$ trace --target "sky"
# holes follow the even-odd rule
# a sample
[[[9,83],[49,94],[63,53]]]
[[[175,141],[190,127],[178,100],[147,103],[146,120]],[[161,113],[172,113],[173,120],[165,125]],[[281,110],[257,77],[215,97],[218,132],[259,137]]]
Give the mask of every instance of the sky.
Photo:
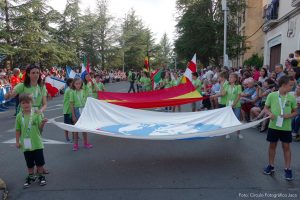
[[[140,17],[143,22],[145,26],[149,27],[152,31],[155,39],[158,43],[165,32],[166,32],[171,43],[172,43],[175,36],[175,29],[176,21],[175,23],[176,5],[176,0],[107,0],[109,7],[109,13],[114,17],[118,19],[122,19],[127,12],[132,8],[136,11],[136,15]],[[64,10],[66,4],[66,0],[48,0],[50,6],[57,10],[61,12]],[[85,10],[86,8],[94,9],[96,4],[96,0],[81,0],[81,10]]]

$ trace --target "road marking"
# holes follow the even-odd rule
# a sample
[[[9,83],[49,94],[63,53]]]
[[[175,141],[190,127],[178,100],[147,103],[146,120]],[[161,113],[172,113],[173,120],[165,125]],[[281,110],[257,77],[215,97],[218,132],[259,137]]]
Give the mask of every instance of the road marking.
[[[15,128],[13,128],[5,131],[6,133],[10,133],[15,132]]]
[[[58,104],[51,106],[47,106],[47,110],[49,108],[62,107],[63,107],[63,104]]]
[[[48,119],[48,122],[46,123],[53,123],[55,119],[58,119],[63,117],[64,116],[60,116],[56,117]]]
[[[44,145],[45,144],[71,144],[69,143],[63,142],[55,140],[47,139],[42,139]],[[1,143],[10,144],[15,144],[16,140],[16,138],[15,138],[8,140]]]
[[[46,109],[45,112],[57,110],[61,110],[63,108],[55,108],[51,109]]]

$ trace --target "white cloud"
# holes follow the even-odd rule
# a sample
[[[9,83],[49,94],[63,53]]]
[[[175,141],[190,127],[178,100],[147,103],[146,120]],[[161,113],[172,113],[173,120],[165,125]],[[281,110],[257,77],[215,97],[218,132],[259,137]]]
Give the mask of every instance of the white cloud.
[[[144,24],[150,28],[154,34],[157,41],[159,41],[162,36],[166,31],[171,42],[174,38],[175,32],[175,18],[174,16],[176,11],[175,7],[176,3],[176,0],[108,0],[109,6],[109,11],[113,17],[119,18],[123,18],[126,13],[132,8],[135,10],[137,15],[143,20]],[[49,0],[49,4],[54,8],[61,12],[63,11],[67,0]],[[95,0],[82,0],[81,5],[81,9],[84,10],[89,7],[93,10],[95,8],[96,2]]]

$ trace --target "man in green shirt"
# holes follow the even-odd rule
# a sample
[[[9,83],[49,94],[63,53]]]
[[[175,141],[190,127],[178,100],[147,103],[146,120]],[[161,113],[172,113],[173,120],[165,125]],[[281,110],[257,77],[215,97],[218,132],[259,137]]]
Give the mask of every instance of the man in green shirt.
[[[291,128],[291,121],[297,114],[297,103],[294,95],[289,93],[292,89],[294,85],[294,79],[291,77],[285,75],[280,78],[278,82],[279,86],[279,90],[277,92],[273,92],[268,95],[265,105],[265,112],[269,115],[270,119],[269,128],[268,132],[267,139],[270,143],[269,148],[269,164],[264,170],[264,174],[270,175],[274,173],[274,162],[278,140],[282,141],[282,146],[284,155],[285,165],[285,179],[289,181],[293,179],[291,167],[291,155],[290,144],[292,141]]]

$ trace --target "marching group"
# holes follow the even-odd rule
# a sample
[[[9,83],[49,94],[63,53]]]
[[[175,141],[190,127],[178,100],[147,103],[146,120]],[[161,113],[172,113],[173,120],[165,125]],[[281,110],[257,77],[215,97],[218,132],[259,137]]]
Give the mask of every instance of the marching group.
[[[250,121],[268,117],[260,126],[261,133],[268,129],[267,140],[269,144],[269,163],[264,170],[265,174],[270,175],[274,173],[274,161],[277,144],[280,139],[282,143],[285,163],[285,180],[293,180],[291,165],[291,153],[290,144],[292,140],[292,135],[295,134],[295,141],[300,140],[298,133],[300,122],[300,69],[300,51],[296,51],[294,56],[290,55],[284,66],[280,64],[276,65],[274,72],[270,73],[265,65],[260,69],[259,67],[239,69],[229,68],[208,68],[192,74],[192,83],[195,87],[205,98],[200,102],[192,103],[192,111],[220,108],[227,106],[231,106],[237,118],[243,121]],[[5,100],[14,98],[19,104],[20,109],[16,109],[16,147],[23,151],[28,171],[24,186],[26,188],[37,179],[41,186],[46,184],[45,174],[49,172],[44,168],[45,162],[43,151],[42,134],[44,125],[48,121],[43,114],[47,106],[47,91],[43,81],[48,72],[43,72],[37,65],[30,65],[24,70],[14,69],[9,79],[4,70],[0,72],[1,86],[10,85],[13,89],[6,92],[4,96]],[[85,74],[82,78],[66,79],[66,88],[64,92],[63,106],[64,124],[75,124],[79,118],[88,97],[98,98],[98,91],[104,91],[105,72]],[[142,71],[139,75],[129,70],[128,74],[122,73],[113,78],[109,77],[110,81],[119,79],[124,80],[125,76],[130,83],[129,92],[136,89],[134,83],[137,83],[137,92],[152,91],[153,86],[149,73]],[[182,73],[165,70],[161,75],[161,79],[154,89],[160,89],[172,87],[180,84]],[[79,151],[78,133],[72,133],[73,151]],[[88,141],[87,133],[83,133],[83,148],[93,148]],[[51,75],[60,78],[64,78],[65,74],[51,71]],[[66,140],[71,142],[68,132],[65,132]],[[170,110],[174,110],[182,110],[178,105]],[[238,132],[238,138],[243,139],[242,135]],[[230,139],[229,134],[225,138]]]

